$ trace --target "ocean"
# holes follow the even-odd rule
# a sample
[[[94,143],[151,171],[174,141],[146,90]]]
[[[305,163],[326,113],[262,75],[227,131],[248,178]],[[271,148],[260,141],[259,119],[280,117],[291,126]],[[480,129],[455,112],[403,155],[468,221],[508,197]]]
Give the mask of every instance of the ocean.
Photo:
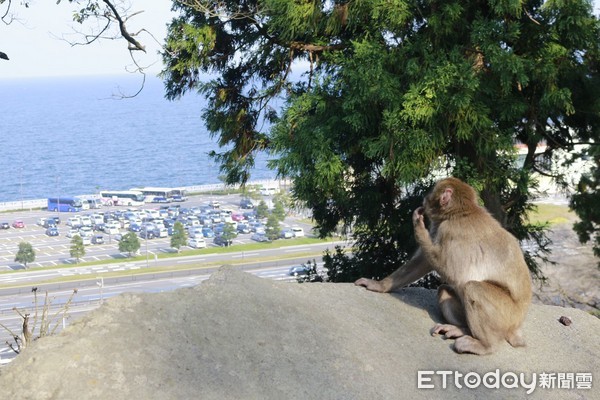
[[[101,190],[120,190],[144,186],[176,187],[220,183],[218,166],[207,154],[212,150],[219,150],[215,139],[211,138],[200,118],[205,102],[202,96],[190,93],[179,100],[167,101],[164,97],[163,83],[157,78],[148,76],[142,93],[132,98],[123,98],[119,93],[134,94],[141,83],[141,76],[132,74],[124,76],[76,77],[0,80],[0,130],[2,138],[0,149],[0,202],[42,199],[51,196],[68,196],[97,193]],[[276,173],[268,169],[266,155],[261,155],[257,160],[251,179],[275,179]]]

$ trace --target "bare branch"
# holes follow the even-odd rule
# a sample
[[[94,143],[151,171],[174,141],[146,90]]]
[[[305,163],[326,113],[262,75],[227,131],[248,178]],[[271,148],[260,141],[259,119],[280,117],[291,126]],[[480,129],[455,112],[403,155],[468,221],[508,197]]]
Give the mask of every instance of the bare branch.
[[[124,21],[116,8],[110,0],[103,0],[104,3],[110,8],[114,18],[118,21],[120,33],[121,33],[122,37],[130,43],[129,50],[140,50],[146,53],[145,47],[132,36],[128,31],[125,25],[125,21],[130,18],[129,17]],[[131,17],[140,13],[141,11],[131,15]]]

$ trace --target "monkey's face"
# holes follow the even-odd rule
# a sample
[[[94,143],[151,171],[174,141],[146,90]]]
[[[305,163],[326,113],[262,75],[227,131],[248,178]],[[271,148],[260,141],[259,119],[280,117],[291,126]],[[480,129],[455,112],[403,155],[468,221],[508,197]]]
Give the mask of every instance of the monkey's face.
[[[423,203],[424,215],[428,218],[433,221],[438,221],[441,217],[443,213],[443,208],[441,200],[442,193],[444,192],[444,188],[436,185],[432,191],[427,195],[425,197]]]

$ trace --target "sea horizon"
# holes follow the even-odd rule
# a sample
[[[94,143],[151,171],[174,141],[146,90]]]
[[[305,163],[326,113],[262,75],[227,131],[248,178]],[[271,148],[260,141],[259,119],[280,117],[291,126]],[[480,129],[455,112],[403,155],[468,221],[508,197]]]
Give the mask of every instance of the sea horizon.
[[[206,100],[193,92],[176,101],[165,100],[163,83],[159,78],[148,76],[143,90],[134,98],[123,98],[122,94],[131,95],[138,90],[142,81],[140,75],[115,75],[12,79],[0,81],[0,101],[3,105],[2,125],[5,139],[0,162],[0,174],[3,184],[0,193],[0,202],[18,201],[56,196],[70,196],[97,193],[101,190],[124,190],[134,187],[154,186],[163,187],[185,187],[221,183],[219,167],[207,154],[211,151],[222,151],[207,131],[200,116]],[[277,174],[267,168],[267,155],[258,156],[250,180],[275,179]]]

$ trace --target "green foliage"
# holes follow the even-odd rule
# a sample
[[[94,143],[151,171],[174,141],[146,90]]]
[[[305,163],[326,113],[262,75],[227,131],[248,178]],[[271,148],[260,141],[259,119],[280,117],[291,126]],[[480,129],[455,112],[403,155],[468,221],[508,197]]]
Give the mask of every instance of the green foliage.
[[[271,241],[277,240],[281,232],[280,226],[279,219],[275,214],[271,213],[268,217],[266,222],[265,231],[267,238]]]
[[[31,244],[27,242],[20,242],[19,245],[17,253],[16,253],[14,261],[23,264],[25,268],[27,268],[27,264],[35,261],[36,254]]]
[[[277,0],[238,2],[227,0],[217,3],[202,0],[189,5],[173,4],[178,14],[169,27],[163,75],[169,98],[175,98],[190,90],[199,90],[209,101],[203,117],[224,151],[214,154],[230,183],[245,181],[258,151],[270,152],[270,166],[293,181],[292,198],[312,209],[320,236],[325,237],[340,227],[355,234],[357,253],[350,259],[337,253],[330,256],[337,279],[350,280],[359,275],[380,278],[399,266],[414,249],[408,216],[434,177],[453,175],[469,182],[480,191],[482,202],[498,220],[520,240],[537,243],[526,255],[531,269],[537,275],[536,255],[545,257],[549,248],[544,228],[529,224],[524,216],[537,192],[534,174],[544,170],[542,158],[535,155],[537,145],[546,145],[547,157],[558,151],[574,152],[574,142],[598,143],[600,139],[600,25],[587,0],[459,2],[425,3],[408,0],[344,2],[294,2]],[[528,150],[523,164],[516,165],[513,146],[520,141]],[[580,199],[574,210],[591,218],[591,202]],[[289,74],[299,60],[309,65],[304,74]],[[597,223],[579,229],[597,232]],[[200,80],[209,71],[212,78]],[[596,194],[597,186],[586,189]]]
[[[268,218],[269,214],[269,210],[267,205],[265,201],[264,200],[260,200],[260,201],[256,207],[256,215],[258,219]]]
[[[173,232],[170,239],[170,247],[177,249],[177,252],[179,252],[181,247],[186,245],[188,237],[187,233],[183,225],[180,221],[176,221],[173,227]]]
[[[84,244],[82,238],[78,235],[74,235],[71,240],[70,255],[73,259],[75,257],[77,264],[79,261],[85,254],[86,253]]]
[[[139,250],[141,246],[140,241],[137,235],[133,232],[129,232],[124,235],[119,242],[119,246],[118,247],[120,252],[127,252],[131,258]]]
[[[590,172],[582,176],[578,184],[578,191],[572,198],[570,205],[573,210],[577,212],[581,220],[574,224],[574,228],[578,235],[581,242],[585,243],[592,241],[595,256],[600,257],[600,147],[597,146],[590,149],[590,159],[593,160],[594,166]]]
[[[234,226],[234,225],[227,223],[226,222],[223,228],[223,233],[222,231],[221,235],[225,240],[228,244],[230,242],[237,237],[237,232]]]
[[[274,202],[274,207],[272,211],[272,214],[281,222],[283,222],[286,216],[286,210],[282,201],[280,198],[276,198]]]

